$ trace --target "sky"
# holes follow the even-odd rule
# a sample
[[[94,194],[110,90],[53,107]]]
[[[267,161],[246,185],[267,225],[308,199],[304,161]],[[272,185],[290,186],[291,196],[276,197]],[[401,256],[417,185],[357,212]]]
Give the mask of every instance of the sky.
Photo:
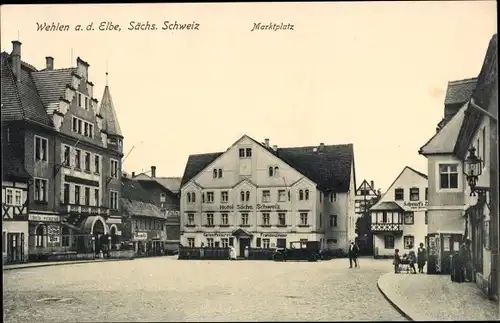
[[[45,56],[53,56],[55,68],[76,66],[76,58],[80,57],[90,64],[89,78],[94,84],[94,96],[101,101],[108,71],[108,83],[124,137],[124,152],[129,154],[122,167],[128,172],[148,171],[153,164],[157,167],[157,176],[182,176],[189,154],[224,151],[245,133],[260,142],[269,137],[271,146],[286,147],[353,143],[354,147],[357,186],[365,179],[374,181],[376,187],[385,191],[406,165],[427,173],[427,160],[417,152],[433,134],[444,113],[444,97],[448,81],[474,77],[479,74],[490,38],[497,30],[496,1],[425,2],[380,2],[148,4],[3,5],[1,9],[1,50],[11,53],[11,41],[18,39],[22,42],[22,60],[40,69],[45,68]],[[198,30],[161,30],[165,21],[198,24]],[[293,30],[252,30],[256,23],[293,25]],[[69,31],[37,31],[37,24],[69,24]],[[158,30],[127,30],[131,22],[155,23]],[[98,31],[100,22],[111,22],[113,26],[120,25],[121,31]],[[94,31],[74,31],[76,25],[86,26],[93,22]]]

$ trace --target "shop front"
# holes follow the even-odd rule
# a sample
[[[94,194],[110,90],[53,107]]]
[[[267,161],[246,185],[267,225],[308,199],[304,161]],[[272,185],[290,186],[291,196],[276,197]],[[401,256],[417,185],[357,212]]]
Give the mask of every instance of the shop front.
[[[140,231],[134,232],[133,239],[135,248],[136,256],[141,257],[146,257],[159,256],[164,255],[165,245],[164,237],[161,232],[151,231]]]

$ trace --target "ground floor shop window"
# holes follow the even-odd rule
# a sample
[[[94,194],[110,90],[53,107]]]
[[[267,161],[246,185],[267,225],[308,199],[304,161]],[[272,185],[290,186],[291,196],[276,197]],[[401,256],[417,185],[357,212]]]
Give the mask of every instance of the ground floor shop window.
[[[190,247],[194,247],[195,245],[195,239],[193,238],[189,238],[187,239],[188,243],[189,248]]]
[[[279,248],[286,248],[286,239],[280,238],[279,238],[278,237],[276,245],[278,249]]]
[[[385,237],[384,235],[384,248],[387,249],[394,249],[394,236],[390,235],[386,235]]]
[[[223,238],[222,237],[221,242],[223,248],[228,248],[229,244],[229,242],[228,238]]]
[[[212,238],[207,238],[207,243],[208,247],[214,247],[214,239]]]
[[[414,245],[414,236],[405,236],[404,239],[404,248],[407,249],[411,249]]]
[[[44,247],[44,240],[45,230],[44,225],[38,225],[35,232],[36,238],[36,247]]]
[[[270,248],[270,239],[262,239],[263,248]]]
[[[67,227],[63,227],[62,230],[62,234],[61,232],[62,237],[61,239],[63,241],[61,242],[63,247],[69,247],[70,245],[70,233],[68,228]]]

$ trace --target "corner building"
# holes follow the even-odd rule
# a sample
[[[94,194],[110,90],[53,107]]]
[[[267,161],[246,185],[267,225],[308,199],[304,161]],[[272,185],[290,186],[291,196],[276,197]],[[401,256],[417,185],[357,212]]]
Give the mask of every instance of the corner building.
[[[270,147],[268,138],[262,143],[244,135],[224,152],[190,155],[185,170],[181,185],[181,245],[188,246],[226,247],[233,245],[241,256],[245,247],[256,248],[268,248],[283,247],[294,241],[307,240],[320,241],[323,249],[346,249],[349,241],[354,239],[355,219],[355,174],[353,145],[326,145],[322,143],[318,146],[286,148]]]

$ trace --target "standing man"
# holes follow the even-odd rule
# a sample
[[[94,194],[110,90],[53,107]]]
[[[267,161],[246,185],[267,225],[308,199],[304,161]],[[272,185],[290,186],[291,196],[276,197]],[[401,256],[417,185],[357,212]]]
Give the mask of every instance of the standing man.
[[[349,247],[348,255],[350,264],[350,267],[351,269],[354,261],[355,267],[358,267],[358,263],[357,260],[359,252],[359,248],[358,247],[354,242],[355,241],[351,241]]]

